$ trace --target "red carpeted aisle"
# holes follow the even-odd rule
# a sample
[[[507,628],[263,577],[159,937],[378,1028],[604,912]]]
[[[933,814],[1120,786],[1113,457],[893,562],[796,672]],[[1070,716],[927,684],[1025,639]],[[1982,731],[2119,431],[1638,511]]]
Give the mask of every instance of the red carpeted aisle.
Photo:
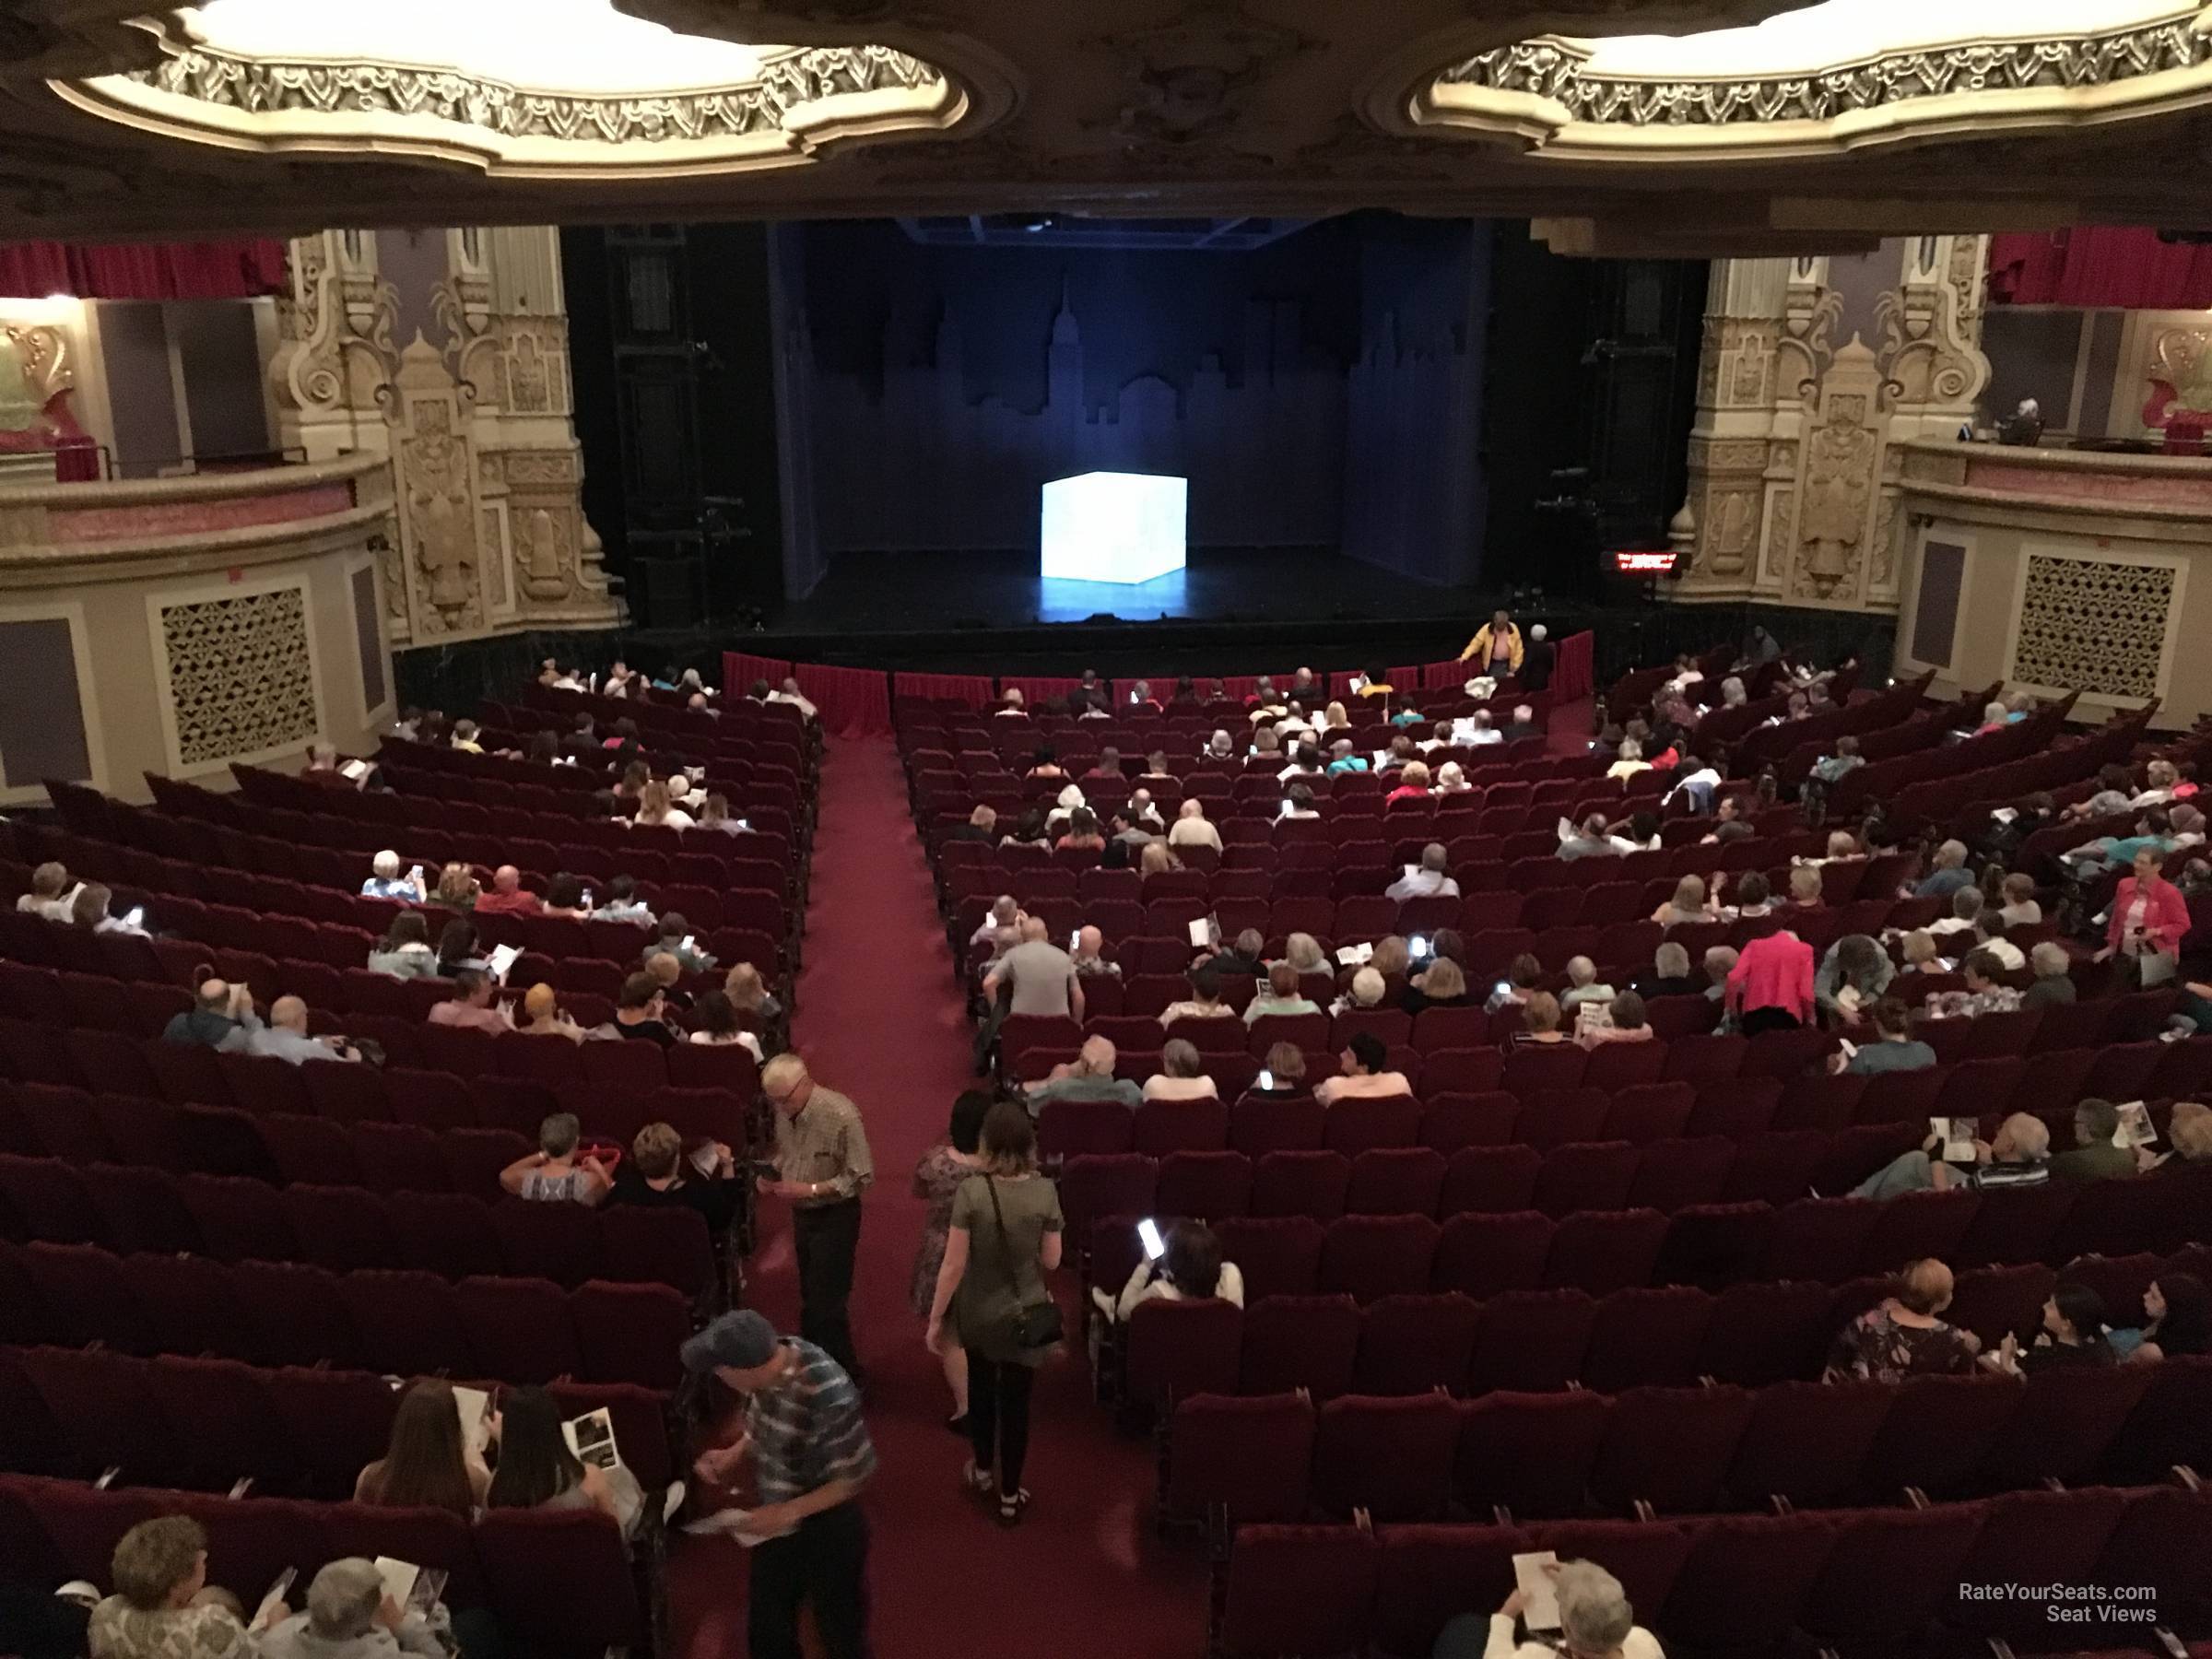
[[[956,1488],[966,1444],[942,1428],[949,1400],[907,1298],[923,1210],[909,1189],[916,1159],[941,1132],[953,1097],[969,1082],[970,1035],[894,749],[888,737],[832,743],[825,762],[794,1042],[819,1078],[855,1100],[865,1119],[878,1174],[866,1200],[853,1314],[881,1469],[865,1503],[875,1528],[871,1570],[876,1651],[884,1659],[1029,1659],[1044,1653],[1123,1659],[1190,1659],[1204,1649],[1206,1575],[1198,1539],[1159,1545],[1149,1523],[1153,1461],[1148,1440],[1116,1434],[1076,1359],[1048,1367],[1041,1380],[1027,1484],[1036,1497],[1023,1525],[1009,1533],[963,1501]],[[678,1539],[669,1567],[677,1653],[684,1659],[737,1659],[745,1653],[744,1552],[733,1543]],[[785,1218],[765,1216],[750,1299],[785,1329],[795,1328],[796,1288]],[[1074,1329],[1072,1273],[1061,1288]]]

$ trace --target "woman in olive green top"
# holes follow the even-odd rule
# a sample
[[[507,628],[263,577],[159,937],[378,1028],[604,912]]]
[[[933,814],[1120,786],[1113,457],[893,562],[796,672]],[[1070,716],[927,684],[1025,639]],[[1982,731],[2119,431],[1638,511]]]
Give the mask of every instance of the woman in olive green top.
[[[1021,1481],[1030,1432],[1030,1403],[1033,1372],[1052,1348],[1022,1346],[1018,1331],[1023,1310],[1051,1300],[1043,1276],[1061,1265],[1064,1222],[1055,1186],[1036,1171],[1035,1127],[1022,1105],[1001,1100],[986,1115],[980,1142],[984,1171],[965,1181],[955,1194],[943,1264],[938,1273],[925,1339],[934,1353],[947,1346],[947,1320],[970,1359],[968,1426],[973,1455],[962,1477],[968,1491],[982,1499],[995,1493],[998,1520],[1008,1527],[1018,1523],[1030,1497]]]

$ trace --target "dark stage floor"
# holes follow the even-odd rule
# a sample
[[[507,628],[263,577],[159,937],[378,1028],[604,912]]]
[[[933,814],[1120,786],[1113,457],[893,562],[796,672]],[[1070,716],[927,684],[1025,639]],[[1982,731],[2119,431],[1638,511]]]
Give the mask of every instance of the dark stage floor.
[[[1191,552],[1186,571],[1135,585],[1043,579],[1034,552],[840,555],[814,594],[774,609],[770,627],[778,632],[868,634],[1087,622],[1101,615],[1134,623],[1172,618],[1196,622],[1300,622],[1440,618],[1473,614],[1480,597],[1472,591],[1439,588],[1355,561],[1334,550],[1218,549]]]

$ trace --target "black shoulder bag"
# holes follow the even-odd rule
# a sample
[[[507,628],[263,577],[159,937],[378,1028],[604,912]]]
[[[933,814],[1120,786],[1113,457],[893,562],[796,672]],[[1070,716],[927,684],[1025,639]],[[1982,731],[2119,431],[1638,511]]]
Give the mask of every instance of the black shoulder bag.
[[[1059,1307],[1047,1291],[1044,1300],[1019,1304],[1014,1321],[1013,1333],[1017,1346],[1025,1348],[1041,1348],[1063,1340],[1063,1324]],[[1019,1275],[993,1176],[984,1176],[996,1220],[1000,1249],[1010,1283],[1018,1298]]]

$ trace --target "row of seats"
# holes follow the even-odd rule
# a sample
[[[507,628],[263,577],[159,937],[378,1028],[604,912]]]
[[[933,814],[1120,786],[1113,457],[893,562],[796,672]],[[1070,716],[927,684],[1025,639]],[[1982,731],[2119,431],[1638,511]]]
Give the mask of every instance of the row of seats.
[[[1301,1522],[1312,1512],[1340,1519],[1362,1511],[1377,1522],[1654,1512],[1664,1515],[1882,1501],[1909,1489],[1942,1499],[2097,1478],[2146,1483],[2212,1453],[2212,1359],[2039,1373],[1921,1378],[1904,1383],[1786,1382],[1753,1391],[1728,1384],[1553,1394],[1340,1396],[1316,1406],[1299,1394],[1190,1397],[1174,1407],[1165,1500],[1170,1514],[1202,1517],[1219,1505],[1233,1522]]]
[[[1638,1618],[1677,1659],[1741,1659],[1814,1649],[1850,1654],[1986,1651],[1990,1637],[2046,1649],[2053,1641],[2148,1648],[2154,1626],[2198,1636],[2212,1631],[2212,1492],[2172,1486],[2010,1493],[1971,1502],[1668,1522],[1565,1522],[1534,1525],[1256,1525],[1240,1529],[1218,1572],[1208,1650],[1227,1659],[1284,1659],[1320,1653],[1371,1653],[1386,1659],[1426,1659],[1444,1624],[1461,1613],[1488,1618],[1515,1585],[1513,1557],[1540,1550],[1598,1562],[1621,1581]],[[1973,1594],[1989,1585],[2019,1586],[2019,1594]]]
[[[482,1376],[511,1383],[542,1383],[559,1377],[672,1391],[681,1379],[677,1348],[691,1331],[689,1304],[669,1286],[589,1280],[570,1290],[540,1278],[475,1275],[453,1283],[425,1270],[363,1269],[343,1273],[300,1264],[236,1263],[155,1253],[117,1255],[88,1245],[0,1243],[10,1281],[0,1300],[0,1342],[78,1349],[97,1347],[136,1357],[208,1355],[265,1366],[329,1365],[384,1374]]]
[[[459,1194],[298,1184],[279,1188],[248,1177],[171,1173],[156,1168],[67,1162],[0,1154],[0,1238],[100,1244],[108,1250],[207,1255],[225,1262],[303,1262],[340,1272],[367,1268],[409,1268],[456,1279],[476,1275],[535,1276],[571,1288],[594,1278],[670,1285],[695,1300],[710,1295],[716,1282],[715,1257],[704,1221],[691,1209],[584,1206],[517,1200],[491,1204]]]
[[[18,1577],[47,1585],[78,1578],[108,1587],[114,1545],[132,1525],[166,1514],[189,1513],[207,1530],[208,1583],[233,1589],[250,1605],[287,1569],[304,1585],[327,1560],[386,1556],[448,1572],[444,1599],[453,1608],[488,1607],[518,1651],[547,1659],[598,1659],[610,1647],[649,1652],[655,1621],[649,1598],[641,1594],[618,1528],[594,1511],[490,1511],[473,1524],[447,1512],[165,1489],[147,1486],[105,1489],[79,1481],[0,1475],[0,1554]],[[303,1453],[328,1437],[320,1421],[307,1417],[294,1437]],[[250,1425],[255,1435],[274,1425],[266,1418]]]
[[[1959,1265],[2067,1260],[2081,1253],[2177,1249],[2203,1235],[2208,1176],[2194,1173],[2009,1191],[1920,1193],[1881,1201],[1848,1197],[1800,1198],[1778,1206],[1759,1201],[1688,1206],[1670,1216],[1650,1208],[1575,1211],[1557,1219],[1526,1208],[1453,1213],[1441,1225],[1425,1214],[1348,1214],[1324,1223],[1306,1214],[1209,1217],[1228,1257],[1241,1268],[1253,1295],[1347,1292],[1365,1302],[1393,1293],[1458,1289],[1476,1295],[1539,1285],[1577,1287],[1594,1293],[1648,1284],[1696,1284],[1714,1288],[1752,1279],[1800,1279],[1831,1284],[1932,1255]],[[1188,1212],[1116,1201],[1156,1194],[1062,1180],[1061,1196],[1076,1238],[1086,1245],[1093,1283],[1117,1287],[1135,1261],[1135,1222]]]
[[[2078,1099],[2194,1098],[2207,1079],[2179,1075],[2198,1069],[2202,1056],[2177,1065],[2164,1087],[2154,1070],[2146,1088],[2112,1092],[2091,1086],[2133,1069],[2138,1057],[2123,1048],[2115,1060],[2097,1061],[2085,1050],[2057,1055],[2057,1080],[1974,1091],[1974,1082],[2006,1083],[2015,1064],[1969,1062],[1954,1068],[1877,1077],[1920,1077],[1914,1088],[1869,1089],[1866,1076],[1814,1077],[1784,1086],[1778,1080],[1639,1084],[1612,1091],[1589,1087],[1526,1092],[1441,1090],[1427,1097],[1348,1097],[1324,1108],[1309,1095],[1247,1094],[1235,1100],[1147,1100],[1132,1110],[1117,1101],[1051,1099],[1038,1108],[1039,1146],[1047,1158],[1127,1153],[1160,1158],[1178,1151],[1235,1150],[1253,1159],[1284,1150],[1329,1150],[1351,1158],[1372,1148],[1427,1147],[1449,1154],[1472,1146],[1526,1146],[1542,1152],[1567,1144],[1618,1140],[1634,1146],[1715,1135],[1744,1144],[1771,1134],[1843,1135],[1848,1130],[1885,1131],[1936,1115],[1976,1116],[1993,1126],[2010,1110],[2029,1110],[2063,1133]],[[1151,1075],[1143,1065],[1132,1065],[1123,1076]]]
[[[1143,1301],[1100,1362],[1100,1391],[1160,1409],[1196,1394],[1260,1394],[1298,1391],[1323,1401],[1346,1393],[1402,1395],[1437,1392],[1478,1398],[1498,1390],[1544,1393],[1688,1385],[1704,1378],[1749,1386],[1818,1377],[1838,1331],[1895,1290],[1892,1276],[1865,1276],[1834,1287],[1806,1280],[1743,1282],[1715,1293],[1688,1286],[1623,1288],[1594,1297],[1578,1288],[1493,1288],[1517,1277],[1510,1267],[1485,1286],[1484,1300],[1458,1290],[1380,1296],[1363,1305],[1346,1293],[1252,1296],[1243,1308],[1215,1299]],[[2168,1255],[2081,1256],[2059,1273],[2040,1263],[1959,1270],[1946,1319],[1994,1348],[2006,1333],[2031,1339],[2053,1285],[2062,1278],[2098,1289],[2117,1328],[2140,1325],[2147,1286],[2165,1275],[2203,1273],[2212,1249],[2196,1244]]]
[[[544,1116],[560,1109],[577,1112],[586,1131],[626,1142],[643,1123],[665,1118],[689,1136],[740,1141],[747,1102],[758,1093],[757,1068],[742,1046],[678,1045],[665,1051],[646,1042],[595,1041],[575,1046],[558,1039],[453,1032],[389,1017],[352,1016],[314,1024],[383,1045],[388,1064],[307,1062],[297,1065],[273,1056],[228,1053],[154,1037],[127,1042],[116,1031],[0,1017],[0,1072],[22,1082],[192,1106],[320,1116],[342,1122],[400,1122],[433,1128],[500,1127],[535,1137]],[[473,1045],[443,1043],[453,1035],[497,1044],[499,1058],[555,1052],[588,1068],[564,1080],[501,1073],[421,1069],[430,1058],[420,1041],[435,1032],[441,1060]]]

